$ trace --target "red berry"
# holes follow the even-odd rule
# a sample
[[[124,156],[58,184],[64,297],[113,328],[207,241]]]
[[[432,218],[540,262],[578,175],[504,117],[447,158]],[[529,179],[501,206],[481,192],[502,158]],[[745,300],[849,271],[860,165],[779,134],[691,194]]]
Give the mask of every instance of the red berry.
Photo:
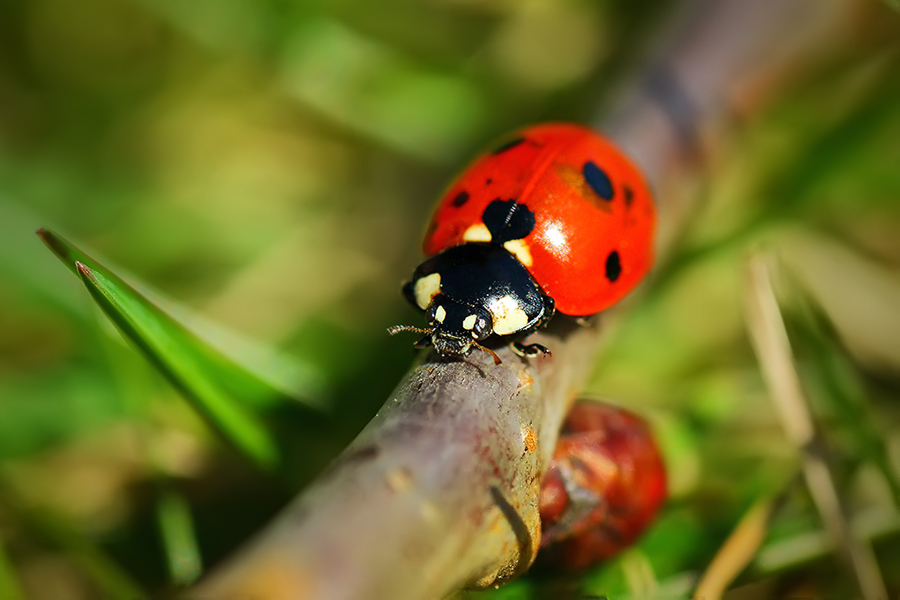
[[[584,569],[610,557],[635,542],[652,521],[665,500],[667,489],[664,463],[647,424],[636,415],[621,408],[595,402],[581,401],[576,403],[566,420],[541,492],[540,505],[543,531],[538,563],[569,569]]]

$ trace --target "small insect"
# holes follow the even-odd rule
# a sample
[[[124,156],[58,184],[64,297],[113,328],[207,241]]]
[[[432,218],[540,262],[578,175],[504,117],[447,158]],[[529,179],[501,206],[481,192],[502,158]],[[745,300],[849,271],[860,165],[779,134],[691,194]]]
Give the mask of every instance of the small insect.
[[[584,569],[608,558],[634,543],[654,519],[667,496],[667,478],[662,458],[649,428],[643,420],[627,410],[598,402],[578,401],[568,415],[540,492],[539,507],[542,524],[542,536],[537,561],[544,566],[578,570]]]
[[[433,346],[442,356],[463,357],[475,348],[497,355],[482,343],[492,336],[508,341],[519,354],[531,356],[550,352],[539,344],[522,345],[519,340],[549,322],[555,312],[577,317],[592,316],[616,303],[637,285],[651,267],[656,214],[651,195],[639,171],[606,138],[575,124],[545,124],[524,128],[491,152],[480,156],[452,183],[436,207],[422,246],[427,257],[402,289],[407,300],[426,314],[429,327],[395,326],[389,332],[414,331],[425,334],[415,346]]]

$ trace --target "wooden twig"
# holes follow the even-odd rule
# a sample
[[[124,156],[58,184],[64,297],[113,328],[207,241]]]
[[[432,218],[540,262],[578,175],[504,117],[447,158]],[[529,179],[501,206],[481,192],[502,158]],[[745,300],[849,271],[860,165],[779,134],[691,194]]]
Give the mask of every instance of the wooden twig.
[[[507,349],[499,351],[503,363],[497,367],[486,353],[474,353],[464,361],[429,361],[414,370],[355,441],[325,473],[291,505],[260,541],[203,587],[197,595],[220,598],[436,598],[460,587],[486,585],[512,577],[530,564],[540,540],[537,502],[542,474],[555,444],[556,431],[591,364],[598,334],[596,328],[583,328],[561,335],[543,334],[538,341],[555,349],[552,357],[523,360]]]
[[[462,587],[493,585],[522,572],[532,562],[539,539],[538,490],[564,416],[590,371],[602,334],[600,326],[586,328],[563,322],[532,338],[552,350],[552,356],[523,360],[504,348],[499,366],[485,353],[475,352],[464,361],[442,361],[433,355],[411,372],[353,444],[252,543],[185,596],[191,598],[280,600],[285,599],[346,600],[364,598],[399,600],[439,599]],[[821,0],[704,0],[655,57],[652,77],[643,75],[624,87],[620,107],[597,124],[637,160],[657,192],[664,212],[670,186],[663,183],[673,167],[697,157],[701,129],[728,110],[726,90],[749,75],[748,67],[772,49],[771,31],[800,26],[796,19],[785,22],[784,5],[805,8],[818,16],[832,3]],[[720,28],[740,33],[741,44],[732,49],[729,35],[712,35]],[[652,84],[662,78],[666,86]]]

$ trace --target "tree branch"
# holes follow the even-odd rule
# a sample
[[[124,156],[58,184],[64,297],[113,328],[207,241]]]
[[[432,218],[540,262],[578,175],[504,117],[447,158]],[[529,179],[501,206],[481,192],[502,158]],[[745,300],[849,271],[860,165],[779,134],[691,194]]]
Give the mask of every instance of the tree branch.
[[[489,584],[510,578],[529,566],[541,539],[537,504],[542,476],[553,450],[558,431],[570,402],[576,397],[592,363],[599,330],[575,326],[563,333],[543,333],[538,341],[555,349],[552,356],[526,360],[505,349],[499,351],[503,363],[495,366],[489,354],[474,352],[466,361],[441,361],[432,356],[409,375],[360,435],[331,467],[285,511],[252,548],[200,588],[197,594],[212,597],[306,598],[437,598],[462,587]]]

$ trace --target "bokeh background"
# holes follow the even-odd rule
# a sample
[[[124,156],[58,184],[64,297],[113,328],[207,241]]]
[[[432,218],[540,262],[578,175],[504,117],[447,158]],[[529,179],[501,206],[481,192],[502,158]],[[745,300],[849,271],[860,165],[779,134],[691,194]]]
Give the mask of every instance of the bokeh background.
[[[163,595],[190,581],[232,551],[329,462],[369,419],[414,359],[409,340],[387,337],[386,326],[419,321],[398,295],[398,286],[419,260],[419,238],[435,197],[472,155],[500,134],[542,119],[588,121],[609,102],[622,76],[640,65],[640,57],[676,3],[569,0],[202,0],[2,0],[0,9],[0,597],[66,600]],[[763,549],[738,583],[756,594],[850,594],[854,588],[823,540],[821,523],[798,474],[799,455],[784,436],[748,340],[743,311],[746,256],[759,248],[780,257],[779,286],[800,372],[851,519],[873,543],[891,590],[900,591],[900,124],[900,16],[890,1],[860,0],[854,22],[784,80],[775,98],[745,106],[701,168],[690,223],[618,325],[590,383],[589,394],[631,407],[653,422],[667,454],[673,497],[660,521],[637,548],[598,570],[560,580],[531,578],[471,597],[537,598],[600,593],[685,593],[747,509],[761,498],[778,497],[779,503]],[[113,329],[83,288],[32,234],[41,225],[63,234],[119,273],[217,325],[275,351],[290,362],[299,399],[272,409],[265,416],[289,450],[280,476],[262,473],[222,442],[194,411]]]

